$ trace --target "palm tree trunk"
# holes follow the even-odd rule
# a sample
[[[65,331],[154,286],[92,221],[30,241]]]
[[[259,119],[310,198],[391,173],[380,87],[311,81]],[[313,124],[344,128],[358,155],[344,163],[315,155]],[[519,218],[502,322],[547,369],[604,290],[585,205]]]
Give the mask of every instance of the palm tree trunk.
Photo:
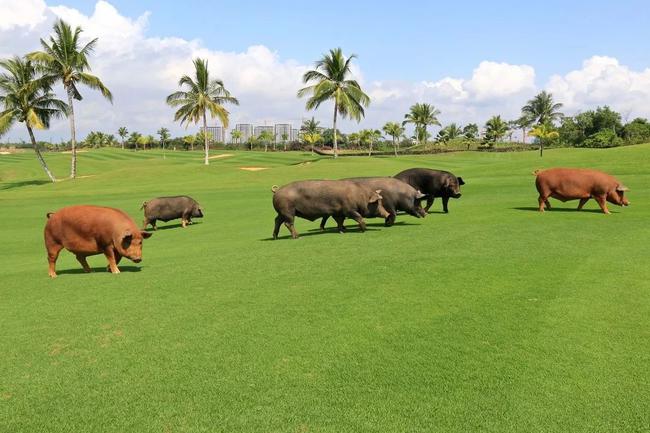
[[[203,112],[203,120],[204,142],[205,150],[204,163],[205,165],[209,165],[209,146],[208,141],[207,126],[207,122],[205,110]]]
[[[121,142],[122,146],[122,150],[124,150],[125,146],[125,142],[123,137],[122,140],[122,144]]]
[[[56,182],[56,179],[49,169],[39,149],[38,149],[36,141],[31,128],[28,124],[27,127],[32,144],[38,160],[44,170],[52,182]]]
[[[74,179],[76,177],[77,165],[76,133],[75,130],[75,121],[73,105],[73,90],[71,86],[66,86],[66,88],[68,99],[69,111],[68,113],[70,121],[71,137],[71,172],[70,177]]]
[[[540,137],[540,157],[544,156],[543,155],[543,151],[544,145],[543,138]]]
[[[526,128],[524,128],[526,127],[522,128],[522,136],[523,144],[526,144]]]
[[[398,156],[397,149],[397,141],[395,137],[393,137],[393,140],[394,152],[396,158]]]
[[[338,158],[337,134],[337,123],[338,101],[338,95],[335,99],[334,113],[333,122],[333,148],[334,158]]]
[[[367,155],[371,156],[372,154],[372,148],[373,144],[372,139],[369,144],[369,154]]]

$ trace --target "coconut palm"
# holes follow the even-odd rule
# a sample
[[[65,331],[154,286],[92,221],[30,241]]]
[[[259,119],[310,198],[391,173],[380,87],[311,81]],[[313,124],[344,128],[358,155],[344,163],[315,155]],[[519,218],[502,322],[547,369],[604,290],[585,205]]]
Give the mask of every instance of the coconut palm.
[[[164,127],[161,127],[157,132],[158,136],[159,135],[162,148],[163,152],[163,159],[166,159],[165,150],[165,144],[170,137],[170,133],[168,129]]]
[[[49,178],[53,182],[57,181],[46,163],[39,149],[32,129],[48,129],[51,118],[58,118],[63,116],[67,113],[68,107],[64,102],[56,98],[52,92],[53,78],[39,74],[31,61],[23,58],[15,57],[14,58],[0,61],[0,67],[6,71],[0,75],[0,136],[7,132],[16,122],[25,123],[36,157]]]
[[[334,157],[338,157],[337,133],[337,118],[339,114],[343,118],[349,117],[359,122],[365,114],[364,108],[370,104],[370,97],[364,93],[357,81],[348,79],[351,74],[350,63],[357,56],[353,54],[346,59],[340,47],[332,50],[315,63],[315,69],[306,72],[303,76],[303,81],[306,85],[311,82],[317,83],[298,90],[298,97],[311,95],[306,104],[308,110],[316,109],[323,103],[330,100],[334,100],[333,129],[333,145]]]
[[[129,134],[129,138],[126,141],[134,146],[134,151],[137,151],[138,144],[140,140],[141,134],[137,132],[134,131]]]
[[[555,121],[563,117],[563,114],[558,110],[564,105],[560,103],[554,103],[552,94],[545,91],[543,91],[530,100],[522,108],[522,116],[528,119],[533,123],[540,125],[552,124]]]
[[[268,130],[264,129],[266,130],[261,131],[258,137],[259,141],[263,143],[265,148],[265,152],[269,151],[268,150],[268,144],[273,141],[274,137],[274,135],[272,131]]]
[[[232,130],[231,133],[231,137],[233,142],[238,144],[242,137],[242,131],[238,130]]]
[[[395,157],[398,153],[399,141],[400,137],[404,134],[405,128],[397,122],[387,122],[382,129],[386,134],[392,137]]]
[[[410,107],[410,111],[405,115],[405,119],[402,124],[403,125],[410,123],[414,124],[415,128],[415,134],[416,138],[421,144],[425,143],[429,135],[426,128],[431,125],[441,126],[437,118],[437,117],[441,112],[431,105],[424,103],[417,103]]]
[[[348,139],[349,143],[356,147],[358,147],[360,142],[360,134],[358,133],[351,133],[348,135]]]
[[[373,147],[374,142],[382,138],[381,131],[377,130],[368,129],[364,129],[359,132],[359,137],[361,142],[367,144],[369,151],[368,155],[370,156],[372,155]]]
[[[463,133],[461,128],[455,123],[451,123],[440,130],[438,134],[438,140],[443,143],[445,143],[456,138],[460,137]]]
[[[140,135],[136,141],[137,141],[137,143],[141,145],[143,150],[146,150],[146,146],[151,144],[154,141],[154,137],[150,135]]]
[[[526,143],[526,130],[531,127],[534,123],[534,120],[526,115],[522,115],[522,116],[514,121],[514,125],[518,128],[522,130],[522,141],[525,145]]]
[[[540,143],[540,157],[544,156],[543,155],[544,143],[547,139],[554,139],[559,137],[559,133],[553,129],[552,125],[548,124],[543,124],[534,127],[529,133],[529,135],[533,136],[538,138]]]
[[[321,130],[320,123],[318,120],[317,122],[313,116],[311,119],[304,120],[301,126],[300,130],[304,133],[313,133],[311,134],[317,133]]]
[[[487,121],[485,125],[486,129],[485,136],[485,140],[490,147],[505,136],[509,130],[508,123],[502,119],[500,115],[494,116]]]
[[[128,133],[128,131],[126,127],[120,127],[118,130],[118,134],[121,138],[122,149],[124,150],[125,138],[127,137]]]
[[[218,79],[210,79],[207,60],[198,58],[193,61],[195,70],[194,78],[186,75],[180,78],[178,85],[182,88],[186,87],[188,91],[180,91],[170,94],[166,101],[171,107],[179,107],[175,114],[174,120],[187,125],[191,122],[197,124],[201,120],[203,124],[203,130],[207,130],[207,111],[213,118],[217,117],[224,128],[228,128],[228,120],[229,112],[221,105],[226,103],[239,104],[238,100],[224,87],[224,83]],[[204,134],[204,146],[205,150],[204,161],[205,166],[209,164],[209,147],[207,134]]]
[[[314,153],[314,145],[320,141],[322,137],[319,133],[316,132],[312,133],[308,132],[303,134],[303,139],[306,143],[310,145],[312,154]]]
[[[73,100],[81,101],[82,97],[77,87],[82,84],[99,91],[107,99],[112,102],[112,94],[98,77],[87,72],[91,69],[89,64],[88,57],[93,52],[97,42],[97,37],[81,47],[79,39],[83,30],[78,26],[73,30],[68,23],[58,19],[53,26],[54,35],[50,36],[49,43],[42,39],[40,41],[43,50],[28,54],[29,59],[35,61],[44,72],[62,82],[68,98],[68,117],[70,122],[71,138],[71,178],[75,178],[77,169],[76,134]]]
[[[289,137],[289,135],[285,132],[281,134],[281,138],[283,145],[284,151],[288,150],[287,149],[287,141]]]

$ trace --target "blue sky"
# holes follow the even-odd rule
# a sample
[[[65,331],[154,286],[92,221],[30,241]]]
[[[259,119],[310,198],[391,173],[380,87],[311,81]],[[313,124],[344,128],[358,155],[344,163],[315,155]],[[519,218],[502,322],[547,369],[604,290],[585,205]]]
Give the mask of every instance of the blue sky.
[[[346,54],[357,53],[354,73],[373,100],[360,124],[343,120],[339,125],[344,132],[367,128],[380,128],[386,121],[400,121],[414,102],[430,103],[441,111],[440,123],[481,124],[495,114],[511,120],[519,116],[522,105],[542,89],[552,93],[568,115],[607,104],[623,114],[623,118],[650,117],[650,1],[640,1],[452,2],[329,1],[325,4],[310,2],[197,1],[57,0],[0,0],[0,57],[23,54],[39,48],[38,39],[48,36],[57,17],[84,28],[83,37],[100,39],[90,64],[115,95],[112,106],[91,90],[83,89],[84,100],[75,106],[80,137],[92,130],[115,132],[119,126],[151,134],[164,125],[178,135],[197,131],[194,126],[186,130],[173,121],[173,110],[164,103],[165,97],[176,89],[179,76],[192,72],[192,58],[207,58],[212,75],[220,78],[241,103],[231,108],[230,123],[292,123],[295,127],[312,114],[325,125],[331,124],[332,112],[327,103],[314,113],[305,111],[305,101],[295,97],[303,74],[328,49],[341,46]],[[66,120],[55,122],[44,135],[63,141],[69,134]],[[25,137],[24,128],[15,127],[7,139]]]
[[[159,36],[179,36],[189,39],[199,38],[210,48],[228,51],[241,51],[252,45],[263,44],[277,51],[282,57],[295,59],[304,63],[313,61],[328,48],[340,46],[347,52],[357,53],[365,74],[369,79],[425,80],[437,77],[462,75],[483,60],[533,65],[542,80],[557,72],[578,68],[583,60],[594,55],[608,55],[635,69],[646,67],[650,62],[650,1],[546,1],[542,2],[518,1],[446,1],[442,2],[348,1],[333,0],[324,3],[299,1],[188,1],[116,0],[111,2],[125,15],[139,16],[146,11],[151,11],[149,34]],[[95,2],[84,0],[58,2],[74,7],[87,14],[92,12]]]

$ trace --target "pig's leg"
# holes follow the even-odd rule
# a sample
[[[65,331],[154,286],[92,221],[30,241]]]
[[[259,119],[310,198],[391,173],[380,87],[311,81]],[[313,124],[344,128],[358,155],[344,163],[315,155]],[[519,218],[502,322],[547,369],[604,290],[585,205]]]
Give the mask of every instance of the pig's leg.
[[[142,230],[146,230],[147,227],[150,222],[148,218],[145,218],[143,222],[143,226]]]
[[[157,220],[153,219],[155,220],[151,220],[150,224],[151,224],[155,232],[156,230],[157,232],[157,228],[156,224]]]
[[[425,208],[424,208],[427,213],[433,204],[435,197],[428,197],[427,199],[427,203]]]
[[[589,198],[581,198],[577,209],[578,211],[582,210],[583,206],[588,202]]]
[[[89,266],[87,262],[86,256],[85,256],[78,254],[77,253],[76,257],[79,262],[82,266],[84,270],[84,272],[89,273],[91,272],[91,268]]]
[[[116,261],[115,252],[113,248],[109,247],[104,250],[104,254],[106,257],[108,261],[108,265],[110,272],[116,274],[120,273],[120,271],[117,266]]]
[[[183,228],[186,228],[187,224],[187,222],[185,218],[183,216],[182,220],[182,224],[181,222]]]
[[[345,233],[346,231],[344,224],[345,217],[343,216],[337,216],[333,217],[337,223],[337,226],[339,233]]]
[[[443,196],[442,199],[443,209],[444,213],[448,213],[448,206],[449,196]]]
[[[548,199],[547,198],[544,202],[546,207],[546,209],[550,210],[551,209],[551,205]]]
[[[539,212],[544,212],[545,203],[548,201],[548,198],[542,195],[540,195],[538,199],[539,207]]]
[[[360,230],[363,232],[365,232],[366,228],[366,224],[363,218],[358,212],[354,211],[351,215],[351,218],[358,222]]]
[[[324,216],[321,221],[320,228],[321,231],[323,231],[325,230],[325,226],[327,221],[329,217],[330,216]]]
[[[598,197],[594,197],[597,202],[602,210],[605,214],[610,214],[610,213],[607,207],[606,201],[606,197],[604,196],[596,196]]]
[[[288,228],[291,233],[293,239],[297,239],[299,237],[297,231],[295,230],[294,223],[294,218],[292,217],[284,222],[286,227]]]
[[[56,278],[57,275],[55,271],[55,267],[56,261],[61,250],[62,250],[63,246],[59,244],[48,244],[47,247],[49,270],[48,274],[52,278]]]
[[[281,224],[282,224],[284,219],[281,215],[277,215],[275,219],[275,225],[273,233],[273,239],[277,239]]]

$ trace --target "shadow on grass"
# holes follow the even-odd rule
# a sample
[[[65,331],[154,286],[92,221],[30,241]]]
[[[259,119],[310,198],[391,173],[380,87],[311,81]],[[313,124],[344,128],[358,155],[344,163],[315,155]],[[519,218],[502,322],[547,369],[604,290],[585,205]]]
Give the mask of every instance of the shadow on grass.
[[[549,210],[548,208],[545,212],[562,212],[585,213],[604,213],[599,209],[583,209],[579,211],[575,208],[562,208],[554,207]],[[524,211],[530,211],[539,212],[538,207],[534,207],[515,207],[510,209]],[[610,208],[610,212],[616,213],[618,212],[612,211]]]
[[[23,187],[28,186],[41,185],[46,184],[52,182],[45,180],[30,180],[28,181],[23,181],[11,182],[5,183],[0,185],[0,190],[5,190]]]
[[[72,268],[74,269],[57,270],[57,275],[74,274],[85,274],[86,272],[81,268]],[[118,265],[119,270],[124,273],[125,272],[141,272],[142,267],[138,266],[122,266]],[[110,273],[106,267],[91,267],[91,273]]]
[[[316,229],[312,229],[306,232],[298,232],[299,238],[312,236],[340,234],[336,227],[330,227],[323,231],[318,228]],[[347,230],[344,234],[363,234],[360,229],[356,226],[346,226]],[[291,239],[291,235],[287,233],[287,235],[278,235],[278,240]],[[367,224],[366,232],[370,232],[381,231],[374,228],[368,228],[369,224]],[[275,240],[271,237],[268,238],[260,239],[260,241],[271,241]],[[280,228],[286,230],[286,227]],[[383,227],[383,223],[379,225]]]
[[[147,231],[153,233],[157,231],[173,229],[182,228],[182,223],[174,223],[176,224],[171,224],[161,225],[157,224],[157,230],[155,230],[149,226],[146,230]],[[194,222],[194,221],[186,228],[191,228],[191,226],[195,225],[199,225],[203,223],[199,222]]]

